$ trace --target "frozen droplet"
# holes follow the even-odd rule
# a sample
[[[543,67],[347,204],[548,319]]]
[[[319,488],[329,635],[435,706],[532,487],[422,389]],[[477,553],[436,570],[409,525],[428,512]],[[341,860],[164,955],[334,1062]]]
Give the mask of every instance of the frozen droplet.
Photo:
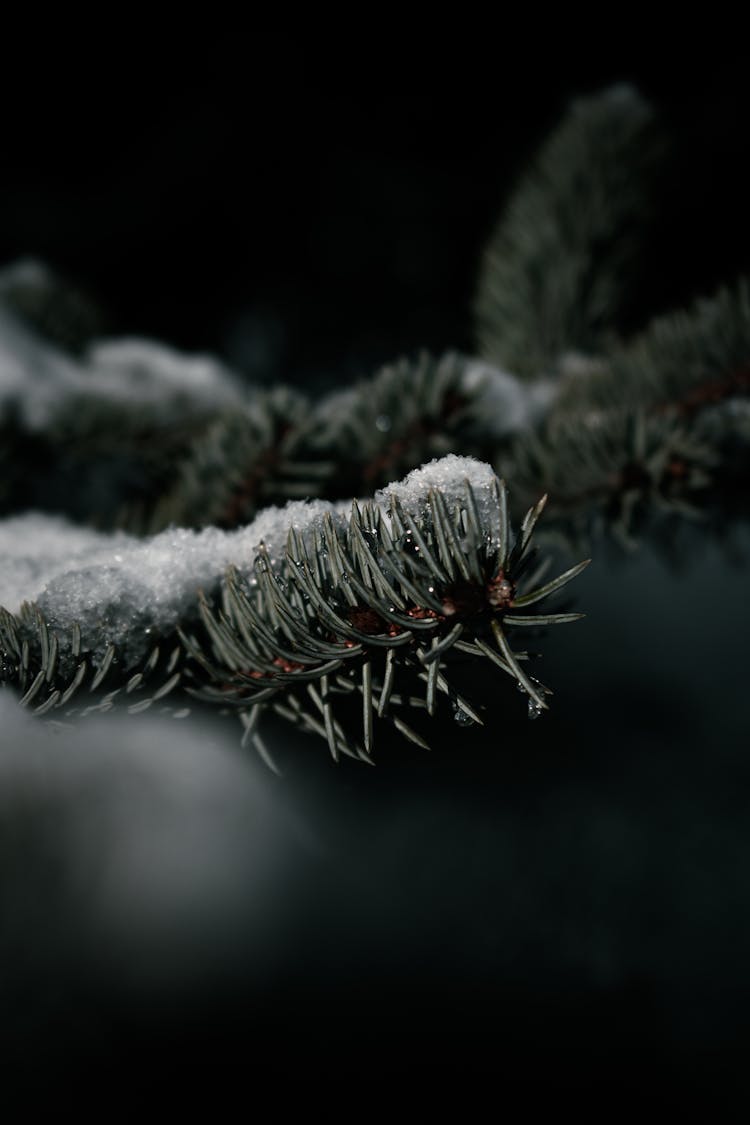
[[[535,720],[541,715],[542,709],[533,699],[529,698],[527,710],[527,715],[530,720]]]
[[[454,705],[453,712],[453,719],[458,725],[465,726],[474,725],[475,720],[465,711],[459,705]]]
[[[404,552],[416,555],[420,554],[420,547],[414,540],[414,539],[410,530],[398,538],[395,545]]]
[[[386,414],[379,414],[375,420],[375,425],[378,430],[382,432],[386,432],[390,430],[391,426],[391,418]]]

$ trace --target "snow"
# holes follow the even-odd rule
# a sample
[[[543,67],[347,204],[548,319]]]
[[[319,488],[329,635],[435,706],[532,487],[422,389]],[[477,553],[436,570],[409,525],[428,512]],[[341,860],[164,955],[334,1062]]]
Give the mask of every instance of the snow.
[[[47,425],[62,400],[85,385],[83,369],[62,353],[44,343],[30,332],[14,317],[0,305],[0,418],[10,408],[17,409],[21,421],[30,429],[42,429]]]
[[[410,472],[401,482],[393,483],[376,493],[376,502],[387,508],[391,497],[396,497],[405,509],[415,518],[423,515],[428,503],[431,489],[440,490],[450,513],[465,502],[467,480],[471,485],[483,527],[494,543],[499,542],[499,511],[494,486],[496,475],[491,466],[474,458],[449,454]]]
[[[0,946],[4,961],[3,985],[19,973],[25,982],[24,1004],[43,1002],[44,985],[35,975],[40,956],[46,965],[75,965],[87,975],[94,964],[110,979],[127,979],[126,989],[155,980],[200,979],[208,968],[218,972],[231,955],[246,963],[248,946],[271,928],[283,904],[277,888],[288,885],[292,862],[305,862],[319,847],[310,830],[277,793],[263,763],[241,752],[234,723],[225,725],[194,714],[185,723],[163,716],[110,715],[71,725],[42,723],[20,707],[12,692],[0,688],[0,822],[3,924]]]
[[[86,359],[90,373],[89,382],[94,384],[97,393],[125,401],[137,401],[144,405],[157,404],[165,400],[174,405],[182,404],[215,409],[239,404],[243,395],[240,383],[220,362],[207,355],[185,355],[163,344],[140,338],[127,338],[100,342],[88,348]]]
[[[34,334],[3,300],[4,291],[23,283],[37,286],[47,278],[47,268],[33,261],[22,261],[0,273],[0,417],[13,408],[24,426],[35,432],[51,426],[57,413],[78,396],[117,405],[159,408],[175,422],[180,415],[241,406],[248,393],[238,378],[219,361],[207,355],[185,355],[165,345],[137,337],[93,342],[81,359],[74,359]],[[480,360],[470,360],[461,377],[461,387],[471,398],[476,427],[487,437],[500,438],[535,423],[548,408],[556,394],[553,380],[523,381]],[[322,419],[349,414],[362,389],[351,388],[330,393],[315,411]]]
[[[462,391],[471,399],[471,411],[483,436],[498,440],[537,424],[549,409],[558,393],[558,381],[550,379],[522,380],[509,373],[480,360],[468,363],[461,380]]]
[[[0,302],[0,419],[12,410],[26,429],[38,432],[50,426],[58,413],[74,399],[82,397],[125,407],[158,408],[172,421],[203,411],[240,406],[246,395],[239,380],[219,362],[207,356],[187,356],[161,344],[138,338],[100,342],[91,346],[82,361],[73,359],[35,335]]]
[[[98,554],[108,549],[113,552],[119,545],[131,541],[123,534],[107,534],[71,524],[62,517],[31,513],[0,520],[0,605],[16,613],[24,600],[32,600],[54,579],[69,569],[84,565]]]
[[[282,558],[290,526],[309,535],[321,527],[324,514],[328,513],[343,522],[341,507],[318,501],[292,501],[286,507],[265,509],[249,526],[231,531],[208,528],[198,531],[173,527],[146,540],[120,533],[106,535],[75,526],[62,519],[31,513],[0,522],[0,604],[17,613],[23,600],[37,602],[51,628],[60,632],[62,643],[75,621],[81,625],[82,650],[102,654],[111,642],[118,646],[129,667],[144,656],[158,635],[167,634],[196,609],[199,590],[211,591],[231,564],[249,575],[262,542],[272,559]]]
[[[342,527],[350,510],[350,502],[291,501],[285,506],[265,509],[250,525],[234,530],[172,528],[144,540],[121,533],[106,535],[73,525],[62,519],[31,513],[0,522],[0,604],[15,613],[23,600],[37,602],[51,628],[59,632],[62,648],[74,622],[80,623],[82,650],[101,654],[114,642],[128,667],[140,661],[159,635],[167,634],[196,611],[199,589],[210,594],[230,565],[250,576],[262,542],[273,565],[282,559],[290,526],[300,532],[314,550],[326,514]],[[432,488],[440,489],[450,510],[463,500],[466,479],[472,484],[482,520],[493,537],[498,534],[498,514],[492,486],[495,477],[491,467],[474,459],[450,455],[413,471],[404,480],[376,493],[376,501],[386,507],[391,496],[397,496],[412,514],[422,515]]]

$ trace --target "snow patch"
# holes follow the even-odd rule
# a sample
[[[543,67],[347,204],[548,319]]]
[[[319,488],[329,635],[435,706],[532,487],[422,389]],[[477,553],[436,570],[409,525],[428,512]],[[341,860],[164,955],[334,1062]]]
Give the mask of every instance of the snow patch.
[[[211,593],[230,565],[250,576],[262,542],[274,561],[282,558],[290,526],[313,539],[327,513],[340,523],[345,519],[343,507],[320,501],[309,502],[291,501],[286,507],[265,509],[249,526],[231,531],[208,528],[198,531],[173,527],[147,540],[120,533],[104,535],[43,514],[29,514],[0,522],[0,604],[16,614],[24,600],[37,602],[51,628],[60,632],[61,646],[74,623],[80,623],[82,649],[101,656],[111,642],[117,646],[129,667],[139,661],[160,636],[168,633],[196,611],[199,590]]]
[[[471,401],[471,411],[482,433],[493,439],[501,439],[519,431],[536,425],[547,412],[555,399],[558,389],[557,382],[551,379],[540,378],[532,381],[524,380],[484,362],[477,360],[468,364],[462,376],[461,388]]]
[[[212,357],[205,355],[185,355],[165,345],[141,338],[128,338],[120,340],[104,341],[91,346],[87,353],[87,365],[94,377],[88,381],[95,385],[98,394],[146,404],[157,404],[163,400],[215,409],[239,404],[242,397],[240,384],[228,369]]]
[[[312,831],[277,796],[261,763],[238,752],[235,726],[193,716],[185,723],[162,717],[113,715],[69,726],[42,723],[19,706],[14,695],[0,688],[0,821],[3,925],[0,940],[0,987],[22,975],[24,1005],[41,1003],[45,985],[37,976],[39,963],[69,973],[74,967],[88,979],[93,967],[107,980],[127,979],[127,987],[203,979],[207,969],[221,972],[229,956],[246,965],[248,943],[269,939],[284,906],[278,888],[288,886],[292,865],[315,856],[319,847]]]
[[[467,482],[471,485],[484,529],[496,544],[499,540],[499,511],[495,489],[496,475],[490,465],[473,458],[450,454],[412,471],[400,482],[394,483],[376,493],[375,501],[387,509],[391,497],[396,497],[411,516],[418,518],[423,515],[428,504],[430,490],[440,490],[450,513],[465,503]]]
[[[40,431],[49,427],[62,409],[78,398],[141,409],[145,406],[161,410],[173,422],[195,413],[240,406],[247,393],[232,373],[216,360],[206,356],[187,356],[158,343],[141,339],[107,341],[91,346],[82,362],[70,358],[32,333],[7,309],[0,304],[0,417],[13,411],[27,430]]]
[[[235,530],[170,528],[146,540],[120,533],[105,535],[46,515],[29,514],[0,522],[0,604],[15,613],[23,600],[36,601],[50,627],[59,633],[62,648],[74,622],[80,623],[82,649],[101,656],[110,644],[115,644],[128,668],[143,658],[156,640],[196,613],[199,590],[212,593],[231,564],[250,578],[262,543],[273,566],[282,561],[290,528],[296,529],[314,552],[327,515],[340,527],[344,527],[350,511],[350,502],[290,501],[283,507],[266,508],[251,524]],[[396,495],[410,514],[423,515],[431,489],[439,489],[451,511],[464,502],[467,480],[473,488],[482,521],[492,538],[500,534],[493,468],[474,459],[450,455],[413,471],[404,480],[376,493],[376,501],[386,509],[390,498]]]

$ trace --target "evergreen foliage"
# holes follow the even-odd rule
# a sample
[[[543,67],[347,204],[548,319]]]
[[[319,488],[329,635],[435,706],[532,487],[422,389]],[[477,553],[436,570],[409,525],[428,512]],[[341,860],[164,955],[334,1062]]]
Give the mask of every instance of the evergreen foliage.
[[[418,746],[427,744],[403,719],[403,707],[424,708],[433,717],[439,692],[448,697],[457,723],[483,722],[475,707],[451,685],[445,663],[452,650],[494,663],[527,695],[531,718],[547,708],[549,690],[522,669],[528,653],[513,653],[505,630],[576,621],[581,614],[527,612],[560,589],[585,568],[589,560],[540,586],[538,570],[528,577],[532,533],[545,499],[528,511],[518,536],[511,539],[505,483],[492,480],[492,497],[501,521],[496,539],[487,529],[473,485],[466,480],[461,501],[450,509],[440,489],[431,489],[422,515],[415,520],[393,494],[386,511],[377,504],[353,505],[350,519],[339,529],[328,516],[310,544],[292,528],[281,567],[274,569],[265,550],[260,552],[250,584],[235,571],[230,571],[223,584],[220,610],[201,602],[203,640],[181,634],[185,649],[209,679],[197,694],[213,702],[233,701],[242,711],[247,736],[263,751],[256,728],[264,704],[306,730],[324,735],[335,760],[341,751],[369,760],[374,746],[374,717],[386,719]],[[361,694],[362,743],[349,740],[334,716],[335,696]],[[414,695],[396,681],[412,680]]]
[[[479,489],[466,477],[457,491],[430,487],[419,507],[401,501],[394,490],[386,503],[353,504],[348,520],[328,512],[290,526],[283,551],[275,558],[261,541],[251,576],[232,568],[207,592],[188,603],[175,630],[157,620],[146,628],[152,645],[145,660],[126,634],[118,645],[99,632],[98,617],[108,618],[108,605],[99,600],[92,621],[60,629],[47,620],[55,607],[24,604],[18,615],[0,611],[0,646],[3,680],[18,685],[22,704],[43,715],[56,711],[65,716],[110,711],[118,695],[131,714],[145,711],[181,688],[206,701],[238,710],[252,743],[268,758],[257,728],[258,718],[267,707],[305,729],[325,736],[335,760],[344,752],[369,760],[373,745],[373,716],[387,719],[412,742],[427,745],[398,712],[405,706],[424,708],[434,716],[439,692],[447,696],[459,723],[482,722],[476,708],[449,684],[444,661],[452,650],[491,662],[511,677],[528,697],[531,717],[547,708],[547,689],[521,667],[528,653],[512,651],[505,630],[575,621],[581,614],[527,612],[566,585],[586,564],[579,564],[552,581],[539,586],[540,569],[526,573],[536,553],[530,540],[546,498],[529,510],[516,537],[510,533],[506,487],[490,474]],[[363,742],[350,739],[333,715],[334,696],[357,691],[362,695]],[[414,692],[423,680],[424,697],[394,692],[396,672],[406,669]],[[131,614],[119,628],[126,633],[137,628]],[[121,604],[121,587],[116,584],[111,597]],[[185,715],[184,698],[174,710]]]
[[[1,615],[2,678],[17,687],[23,704],[42,714],[108,710],[117,699],[136,712],[184,690],[240,714],[248,739],[265,755],[258,720],[266,708],[325,738],[334,758],[345,752],[369,761],[377,716],[420,744],[423,736],[402,718],[409,708],[435,713],[439,695],[447,697],[459,722],[481,721],[477,707],[454,688],[447,668],[455,657],[491,662],[519,683],[533,715],[546,708],[546,690],[523,670],[527,653],[512,651],[506,630],[574,619],[574,613],[525,613],[581,571],[581,563],[540,588],[527,572],[531,534],[549,492],[548,527],[578,550],[602,526],[627,546],[659,511],[692,518],[744,512],[750,435],[750,292],[744,279],[685,310],[660,315],[631,341],[621,339],[620,325],[639,237],[647,229],[649,189],[660,152],[651,108],[629,87],[617,87],[575,104],[507,205],[485,253],[476,300],[477,354],[405,357],[349,389],[314,400],[285,388],[247,388],[211,360],[199,364],[147,344],[93,346],[96,320],[79,297],[55,305],[56,288],[42,269],[6,275],[0,294],[16,348],[0,391],[0,503],[6,514],[29,508],[61,513],[92,526],[150,536],[169,527],[236,529],[270,506],[304,498],[339,502],[359,498],[348,516],[317,514],[306,539],[290,518],[288,539],[273,560],[261,542],[256,562],[219,575],[176,624],[155,632],[148,655],[129,658],[126,644],[87,650],[79,625],[56,631],[36,605]],[[420,466],[454,454],[479,459],[511,483],[510,493],[493,477],[494,511],[502,527],[495,541],[471,481],[434,484],[417,512],[375,492]],[[344,696],[355,697],[361,710],[361,737],[350,736],[333,708]],[[43,411],[31,409],[20,374],[45,393]],[[117,394],[118,378],[143,394]],[[509,531],[509,518],[523,521],[515,539]]]
[[[631,86],[615,86],[599,96],[576,101],[512,196],[486,249],[476,300],[477,343],[481,355],[527,378],[555,370],[566,351],[597,353],[608,346],[628,287],[629,269],[644,231],[647,190],[657,153],[651,108]]]

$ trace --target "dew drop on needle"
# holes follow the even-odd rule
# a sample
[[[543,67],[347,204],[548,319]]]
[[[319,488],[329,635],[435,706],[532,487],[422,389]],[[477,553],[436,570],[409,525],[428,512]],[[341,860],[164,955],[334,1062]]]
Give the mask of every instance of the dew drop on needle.
[[[474,724],[474,720],[468,713],[458,706],[454,706],[453,713],[453,719],[458,725],[465,726],[470,726]]]

